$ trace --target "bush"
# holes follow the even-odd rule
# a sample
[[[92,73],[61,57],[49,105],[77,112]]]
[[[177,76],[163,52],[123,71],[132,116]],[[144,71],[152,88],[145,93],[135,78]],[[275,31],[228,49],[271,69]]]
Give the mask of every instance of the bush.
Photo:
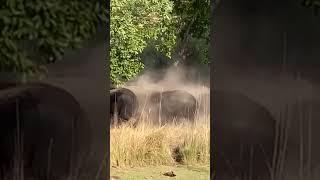
[[[176,39],[176,34],[174,26],[176,19],[172,12],[174,3],[169,0],[160,0],[156,1],[146,0],[113,0],[111,3],[111,18],[110,22],[111,36],[110,44],[111,48],[110,74],[112,83],[118,85],[134,77],[145,67],[141,61],[140,55],[150,40],[156,40],[156,49],[162,52],[169,56]]]
[[[66,49],[70,49],[79,48],[83,42],[95,34],[98,26],[106,23],[106,7],[104,7],[97,1],[86,1],[74,0],[64,1],[60,0],[36,1],[25,1],[7,0],[0,4],[0,26],[2,26],[0,40],[0,71],[19,73],[27,76],[31,76],[45,72],[45,65],[61,59]]]

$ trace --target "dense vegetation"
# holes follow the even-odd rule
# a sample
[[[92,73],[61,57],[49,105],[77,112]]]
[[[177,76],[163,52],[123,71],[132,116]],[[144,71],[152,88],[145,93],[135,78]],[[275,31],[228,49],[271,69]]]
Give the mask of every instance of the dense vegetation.
[[[111,51],[110,72],[112,83],[120,84],[134,77],[151,64],[159,64],[159,59],[165,62],[160,63],[167,65],[176,62],[182,62],[192,59],[193,63],[208,64],[209,21],[210,9],[209,0],[195,0],[191,1],[177,0],[111,0],[111,33]],[[0,42],[0,71],[18,72],[24,76],[40,75],[46,70],[44,65],[60,60],[66,50],[80,47],[82,43],[96,33],[97,27],[106,25],[106,5],[97,0],[89,1],[72,0],[68,1],[56,0],[41,1],[5,0],[0,6],[0,25],[1,29]],[[302,5],[312,10],[317,14],[320,5],[319,0],[302,0]],[[157,58],[144,57],[142,53],[152,55]],[[189,55],[193,58],[182,58]]]
[[[83,1],[77,0],[63,1],[59,0],[55,1],[51,0],[47,1],[26,1],[6,0],[0,6],[0,26],[2,26],[0,40],[0,72],[7,71],[29,76],[40,75],[45,72],[45,65],[60,60],[67,49],[72,49],[79,48],[83,42],[96,33],[97,27],[106,24],[106,7],[102,5],[100,1]],[[141,55],[147,46],[153,50],[153,53],[158,53],[165,56],[170,64],[181,56],[186,44],[199,44],[191,47],[199,51],[203,62],[207,62],[206,52],[208,41],[208,29],[209,1],[205,0],[186,1],[170,0],[161,0],[157,1],[149,0],[112,0],[111,5],[110,14],[111,18],[110,31],[111,39],[110,41],[111,47],[110,75],[113,83],[120,84],[134,77],[143,70],[146,63],[142,61]]]
[[[152,66],[153,63],[159,63],[159,57],[152,59],[149,55],[146,59],[142,59],[142,53],[148,49],[151,54],[158,54],[166,56],[165,61],[171,62],[162,62],[162,64],[171,64],[175,61],[181,61],[181,58],[188,53],[186,49],[192,49],[191,51],[199,52],[199,58],[201,62],[208,63],[207,53],[209,38],[209,29],[208,25],[210,8],[208,0],[183,1],[173,0],[161,0],[157,1],[143,0],[132,0],[128,1],[122,0],[113,0],[111,3],[111,39],[110,43],[111,47],[111,79],[114,84],[119,84],[128,80],[134,77],[145,68],[146,65]]]
[[[153,40],[157,41],[155,45],[156,48],[170,56],[170,52],[175,42],[175,30],[173,27],[177,19],[172,15],[173,3],[169,0],[149,1],[151,0],[112,0],[111,5],[110,23],[111,37],[110,44],[111,48],[110,55],[111,59],[110,64],[111,79],[114,83],[118,84],[131,78],[138,74],[144,66],[140,59],[139,55],[144,49],[146,47],[149,40]]]
[[[29,76],[37,75],[44,72],[46,64],[60,60],[66,50],[80,47],[83,42],[91,37],[96,32],[98,25],[106,23],[106,7],[102,6],[98,1],[94,1],[84,0],[86,1],[74,0],[65,1],[59,0],[52,0],[44,1],[38,0],[34,1],[12,0],[4,0],[0,6],[0,25],[1,29],[0,44],[0,71],[7,71]]]

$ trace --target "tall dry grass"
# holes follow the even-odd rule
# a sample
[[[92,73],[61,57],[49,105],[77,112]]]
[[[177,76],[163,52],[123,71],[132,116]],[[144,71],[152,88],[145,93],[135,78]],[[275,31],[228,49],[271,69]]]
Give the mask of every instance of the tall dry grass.
[[[191,123],[186,120],[179,124],[167,124],[163,126],[160,126],[150,123],[153,119],[150,118],[148,109],[145,105],[146,98],[152,90],[145,90],[142,92],[140,87],[138,90],[133,87],[128,87],[136,93],[139,99],[140,109],[142,113],[137,118],[138,124],[135,128],[129,124],[125,124],[110,129],[110,162],[111,166],[130,167],[136,166],[159,165],[163,165],[186,164],[190,165],[201,164],[209,164],[210,160],[210,132],[209,93],[208,89],[204,88],[204,87],[196,89],[185,89],[195,96],[200,105],[198,107],[196,114],[195,123]]]

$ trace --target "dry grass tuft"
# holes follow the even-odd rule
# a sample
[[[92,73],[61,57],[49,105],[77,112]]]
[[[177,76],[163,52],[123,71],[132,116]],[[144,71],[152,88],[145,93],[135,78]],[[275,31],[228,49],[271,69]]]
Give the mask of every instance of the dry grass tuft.
[[[198,124],[193,127],[189,124],[171,125],[160,127],[150,125],[140,124],[138,127],[134,128],[128,125],[124,125],[111,129],[110,136],[110,148],[111,166],[135,166],[158,165],[171,165],[176,163],[177,156],[182,156],[178,162],[186,164],[204,164],[209,163],[209,153],[210,149],[209,138],[210,134],[209,125],[202,123],[203,124]]]

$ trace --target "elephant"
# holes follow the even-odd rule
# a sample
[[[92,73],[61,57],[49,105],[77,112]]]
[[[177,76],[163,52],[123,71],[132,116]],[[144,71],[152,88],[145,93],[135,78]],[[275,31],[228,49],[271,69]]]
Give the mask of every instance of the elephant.
[[[74,97],[63,89],[44,83],[26,83],[28,84],[19,85],[0,91],[0,111],[2,123],[0,133],[0,157],[1,167],[9,172],[13,165],[13,160],[18,160],[22,162],[19,166],[24,168],[24,178],[45,178],[48,176],[55,179],[65,179],[69,176],[73,177],[77,177],[77,170],[82,171],[81,162],[89,152],[90,141],[90,128],[89,123],[85,118],[81,106]]]
[[[193,95],[188,92],[184,90],[167,90],[169,91],[159,92],[153,92],[150,97],[148,101],[149,102],[149,106],[153,111],[153,116],[153,121],[157,123],[160,121],[160,124],[164,124],[173,122],[175,120],[180,121],[181,119],[185,119],[191,122],[195,120],[196,111],[198,106],[198,103],[196,99]]]
[[[136,95],[130,90],[126,88],[116,88],[118,89],[114,89],[110,90],[110,110],[111,124],[115,124],[113,123],[119,124],[114,120],[119,120],[119,123],[126,122],[132,117],[134,117],[139,106],[138,100]]]
[[[213,90],[213,121],[211,124],[213,147],[212,151],[214,165],[213,168],[213,172],[217,179],[225,180],[240,177],[251,176],[255,180],[258,178],[263,179],[270,179],[270,175],[269,166],[272,162],[272,158],[274,153],[274,142],[276,126],[276,121],[267,109],[258,103],[250,99],[246,96],[240,93],[236,92],[221,90]]]

